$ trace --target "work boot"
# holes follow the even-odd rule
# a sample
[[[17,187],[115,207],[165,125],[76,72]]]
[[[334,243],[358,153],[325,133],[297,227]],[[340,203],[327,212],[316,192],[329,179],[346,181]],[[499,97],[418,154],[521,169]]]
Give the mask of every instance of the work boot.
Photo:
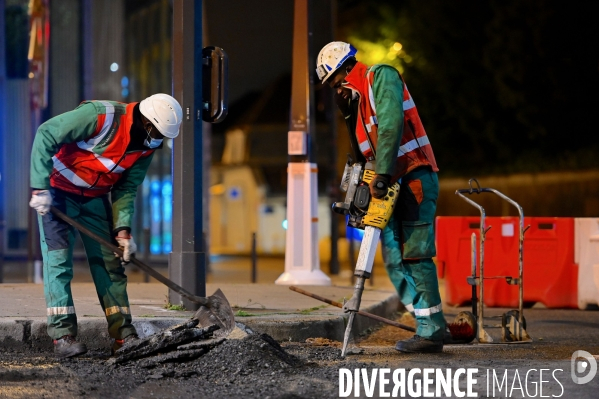
[[[60,338],[53,341],[54,345],[54,353],[59,357],[68,358],[80,355],[86,353],[87,351],[86,345],[82,343],[76,341],[75,337],[71,335],[65,335]]]
[[[423,338],[415,334],[412,338],[406,340],[398,341],[396,344],[395,349],[401,352],[408,353],[438,353],[442,352],[443,348],[443,340],[431,340]]]
[[[115,339],[113,344],[112,347],[111,353],[113,355],[126,344],[130,344],[139,339],[138,335],[136,334],[132,334],[130,335],[129,335],[123,339]]]
[[[443,340],[443,344],[446,345],[454,343],[453,340],[451,332],[449,328],[449,327],[446,326],[444,333]]]

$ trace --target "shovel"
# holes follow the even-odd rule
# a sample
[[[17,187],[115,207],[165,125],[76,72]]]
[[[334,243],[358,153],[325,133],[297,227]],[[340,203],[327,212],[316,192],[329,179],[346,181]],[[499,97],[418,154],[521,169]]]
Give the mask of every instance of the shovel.
[[[199,297],[192,294],[187,291],[149,266],[132,256],[131,263],[132,263],[171,289],[193,302],[201,305],[192,318],[199,320],[200,325],[205,327],[214,324],[218,325],[220,328],[213,333],[218,337],[227,337],[235,327],[235,323],[233,311],[223,292],[219,288],[212,296],[206,297]],[[65,214],[54,206],[51,206],[51,212],[57,217],[74,227],[82,233],[88,236],[106,247],[121,257],[124,253],[120,248],[99,236]]]

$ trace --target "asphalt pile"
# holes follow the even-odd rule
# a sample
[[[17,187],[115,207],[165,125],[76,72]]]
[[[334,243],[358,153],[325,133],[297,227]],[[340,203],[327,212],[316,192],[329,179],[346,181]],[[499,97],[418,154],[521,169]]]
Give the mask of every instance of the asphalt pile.
[[[152,369],[160,366],[171,365],[176,367],[166,367],[168,376],[188,377],[195,374],[209,375],[212,371],[221,376],[225,373],[235,375],[246,375],[261,370],[270,371],[299,366],[303,363],[296,357],[287,353],[276,340],[267,334],[256,333],[241,323],[237,323],[238,334],[232,339],[213,336],[219,326],[198,327],[198,319],[192,319],[185,323],[174,326],[159,333],[126,344],[116,352],[114,356],[106,361],[107,366],[131,366],[137,368]]]
[[[108,360],[107,365],[121,364],[136,360],[140,361],[139,367],[153,367],[159,364],[174,361],[180,361],[191,360],[203,355],[216,346],[221,344],[226,338],[213,336],[213,332],[220,328],[216,324],[205,327],[198,327],[199,320],[191,318],[188,322],[171,327],[161,332],[142,339],[135,340],[127,343],[115,353],[115,357]]]

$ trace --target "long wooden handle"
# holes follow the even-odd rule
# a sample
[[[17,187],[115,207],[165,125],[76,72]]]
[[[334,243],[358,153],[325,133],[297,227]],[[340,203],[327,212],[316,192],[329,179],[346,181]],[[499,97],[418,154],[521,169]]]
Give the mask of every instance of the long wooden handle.
[[[180,286],[164,276],[149,266],[132,256],[131,258],[131,262],[144,271],[174,291],[178,293],[195,303],[205,306],[209,304],[208,298],[200,297],[193,295]],[[54,206],[51,206],[50,211],[56,216],[77,229],[82,233],[88,236],[120,256],[123,256],[123,251],[117,246],[106,240],[82,225],[78,222],[68,216]]]
[[[407,331],[416,332],[415,328],[393,321],[371,313],[362,311],[357,311],[358,314],[398,328],[403,329]],[[342,308],[343,305],[340,303],[318,295],[304,290],[300,288],[293,286],[289,286],[290,290],[294,291],[321,301],[337,307]]]

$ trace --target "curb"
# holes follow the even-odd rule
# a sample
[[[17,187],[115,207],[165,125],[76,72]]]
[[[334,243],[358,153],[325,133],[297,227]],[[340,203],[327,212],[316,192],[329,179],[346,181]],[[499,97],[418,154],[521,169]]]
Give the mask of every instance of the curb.
[[[15,318],[4,318],[0,320],[0,348],[13,348],[22,349],[29,348],[35,350],[52,350],[52,341],[47,334],[47,323],[45,318],[37,318],[26,320]],[[78,320],[78,340],[86,344],[90,350],[110,348],[111,344],[111,340],[108,334],[106,319],[98,317],[99,318],[86,318]],[[139,318],[132,321],[140,337],[145,337],[153,334],[171,326],[183,322],[187,318],[153,318],[149,320]]]
[[[244,324],[259,333],[267,333],[278,341],[304,342],[308,338],[314,338],[321,337],[342,342],[348,317],[339,308],[337,314],[307,316],[297,314],[254,317],[239,317],[235,320]],[[47,324],[46,319],[41,317],[28,319],[13,317],[0,318],[0,348],[27,349],[42,351],[52,350],[52,341],[46,333]],[[78,340],[86,344],[90,350],[110,348],[111,340],[108,335],[106,320],[97,316],[78,319]],[[140,337],[145,337],[188,319],[186,318],[134,318],[133,323]],[[399,298],[395,295],[391,295],[384,300],[364,309],[365,311],[390,319],[394,317],[399,305]],[[355,337],[380,323],[365,317],[355,317],[352,333]]]

